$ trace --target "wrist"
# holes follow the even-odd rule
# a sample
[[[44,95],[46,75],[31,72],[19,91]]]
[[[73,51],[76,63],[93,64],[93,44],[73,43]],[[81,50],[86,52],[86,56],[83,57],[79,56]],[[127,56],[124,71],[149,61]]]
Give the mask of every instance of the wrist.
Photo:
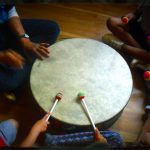
[[[19,42],[22,44],[20,45],[24,47],[29,41],[30,43],[30,39],[26,38],[21,38],[20,40],[19,38]]]
[[[29,39],[30,38],[28,34],[25,33],[23,34],[18,35],[18,39],[20,39],[24,38]]]
[[[24,34],[22,34],[18,36],[18,40],[22,43],[26,43],[25,42],[30,40],[29,35],[28,36],[25,32]]]

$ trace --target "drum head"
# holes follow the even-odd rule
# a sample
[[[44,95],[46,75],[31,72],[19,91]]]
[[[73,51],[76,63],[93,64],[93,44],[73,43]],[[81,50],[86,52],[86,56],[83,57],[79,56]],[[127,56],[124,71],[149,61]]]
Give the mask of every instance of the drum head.
[[[110,47],[98,41],[90,39],[75,38],[73,39],[68,39],[60,41],[56,43],[49,47],[50,53],[50,57],[42,61],[38,60],[34,63],[31,74],[30,83],[31,81],[31,89],[35,98],[37,102],[46,112],[50,110],[54,102],[54,98],[58,92],[62,91],[63,95],[62,100],[58,102],[52,114],[53,117],[61,121],[69,124],[78,125],[90,125],[90,122],[78,98],[78,92],[85,92],[85,101],[95,124],[100,123],[106,121],[110,119],[120,112],[126,105],[128,101],[131,94],[132,88],[132,78],[130,70],[127,64],[120,54]]]

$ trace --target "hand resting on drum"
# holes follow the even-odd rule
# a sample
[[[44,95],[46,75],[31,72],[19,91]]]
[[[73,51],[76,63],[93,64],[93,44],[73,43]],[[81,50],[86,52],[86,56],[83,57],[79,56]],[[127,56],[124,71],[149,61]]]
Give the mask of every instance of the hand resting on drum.
[[[33,42],[29,39],[22,38],[21,40],[21,44],[23,48],[26,52],[30,54],[31,52],[31,54],[35,54],[37,57],[38,58],[41,60],[43,60],[43,57],[48,57],[49,51],[48,50],[49,44],[47,43],[37,43]]]

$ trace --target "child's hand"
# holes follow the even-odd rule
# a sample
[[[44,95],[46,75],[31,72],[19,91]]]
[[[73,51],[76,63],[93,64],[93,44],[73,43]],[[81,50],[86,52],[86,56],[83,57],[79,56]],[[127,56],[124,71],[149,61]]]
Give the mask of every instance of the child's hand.
[[[33,126],[27,137],[25,139],[21,144],[21,147],[31,147],[36,141],[40,133],[46,131],[47,127],[49,123],[47,120],[46,122],[46,120],[49,115],[49,113],[47,113],[44,117],[36,122]]]
[[[49,114],[48,112],[43,118],[39,120],[33,125],[32,130],[33,133],[40,133],[46,131],[47,128],[50,123],[47,121],[46,120]]]
[[[99,132],[98,128],[96,128],[95,133],[94,137],[95,135],[95,141],[98,142],[103,143],[107,143],[107,141],[105,137],[103,137],[103,135]]]

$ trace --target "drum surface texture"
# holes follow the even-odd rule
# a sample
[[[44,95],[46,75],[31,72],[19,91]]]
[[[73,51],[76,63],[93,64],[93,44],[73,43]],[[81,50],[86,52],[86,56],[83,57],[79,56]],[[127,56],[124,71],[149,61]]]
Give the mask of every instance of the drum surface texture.
[[[50,52],[50,56],[42,61],[38,60],[34,63],[31,73],[30,82],[33,95],[40,107],[46,111],[49,111],[52,106],[54,102],[54,99],[57,93],[62,92],[63,96],[61,101],[58,102],[52,114],[52,116],[60,121],[64,122],[68,124],[79,125],[90,125],[90,122],[84,110],[78,97],[78,92],[83,92],[85,95],[85,101],[86,103],[92,118],[95,124],[107,121],[119,113],[127,104],[131,94],[133,85],[131,73],[129,68],[126,62],[121,55],[112,48],[101,42],[94,40],[90,39],[78,38],[68,39],[60,41],[56,43],[49,47]]]

